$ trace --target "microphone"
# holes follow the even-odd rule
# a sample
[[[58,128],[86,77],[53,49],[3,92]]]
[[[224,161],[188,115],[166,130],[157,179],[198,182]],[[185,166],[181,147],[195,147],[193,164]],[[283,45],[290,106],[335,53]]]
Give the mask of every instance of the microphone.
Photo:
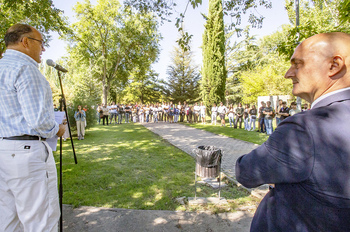
[[[68,72],[68,70],[67,70],[61,66],[55,63],[53,60],[49,59],[46,61],[46,63],[47,65],[52,67],[59,71],[64,72]]]

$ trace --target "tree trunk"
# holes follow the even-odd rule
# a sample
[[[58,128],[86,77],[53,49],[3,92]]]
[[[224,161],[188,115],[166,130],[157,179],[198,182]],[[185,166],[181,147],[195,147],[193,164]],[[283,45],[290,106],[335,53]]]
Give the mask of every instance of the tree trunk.
[[[102,50],[102,54],[104,58],[103,63],[103,98],[104,104],[108,105],[107,104],[108,93],[108,89],[107,72],[106,61],[105,46],[103,46]]]

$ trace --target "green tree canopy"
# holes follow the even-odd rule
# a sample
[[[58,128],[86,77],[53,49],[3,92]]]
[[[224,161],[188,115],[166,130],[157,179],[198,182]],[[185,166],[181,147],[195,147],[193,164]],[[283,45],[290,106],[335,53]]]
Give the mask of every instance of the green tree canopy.
[[[78,60],[83,63],[93,65],[93,77],[102,83],[103,93],[103,100],[107,104],[108,94],[112,84],[121,86],[126,85],[131,72],[137,69],[143,69],[147,70],[156,59],[159,53],[158,42],[160,37],[158,31],[157,22],[152,14],[136,14],[129,8],[123,9],[117,0],[99,0],[95,7],[87,0],[83,3],[78,3],[74,8],[77,14],[78,22],[74,23],[71,27],[70,33],[66,36],[71,45],[69,49],[71,58]]]
[[[285,73],[290,65],[289,60],[293,53],[295,48],[300,42],[309,37],[319,33],[336,31],[349,32],[349,22],[342,23],[340,17],[339,4],[343,4],[341,0],[330,0],[325,1],[321,0],[312,1],[300,0],[300,27],[295,27],[295,9],[294,0],[286,0],[286,7],[291,24],[281,26],[282,30],[274,33],[259,40],[249,34],[249,30],[244,31],[244,39],[240,42],[228,46],[228,50],[227,65],[230,75],[227,82],[227,89],[230,99],[241,99],[245,103],[255,103],[258,96],[271,95],[287,95],[291,94],[292,85],[290,81],[284,78]]]
[[[342,14],[340,10],[345,10],[347,5],[343,3],[343,0],[317,0],[310,2],[306,0],[300,0],[300,24],[298,27],[294,26],[290,26],[287,32],[287,40],[283,40],[279,41],[278,46],[278,51],[282,54],[286,55],[286,58],[289,59],[292,55],[296,46],[301,42],[307,38],[320,33],[335,32],[337,31],[349,33],[350,31],[350,21],[348,20],[342,21]],[[291,24],[295,26],[295,17],[296,19],[294,0],[286,0],[286,6]],[[344,8],[338,6],[340,6],[346,7]]]
[[[129,79],[129,84],[127,85],[122,93],[121,101],[125,103],[143,103],[141,104],[150,103],[155,103],[159,101],[161,97],[161,87],[158,81],[158,75],[151,70],[146,73],[140,72],[136,72],[132,73]]]
[[[63,13],[62,11],[54,7],[52,0],[33,0],[29,1],[25,0],[0,0],[0,43],[0,59],[5,49],[4,36],[8,28],[17,23],[26,23],[34,27],[40,31],[48,41],[50,37],[49,34],[50,31],[55,31],[60,33],[66,31],[66,22],[62,15]]]
[[[350,1],[341,1],[338,6],[339,16],[339,18],[342,24],[343,23],[350,22]]]

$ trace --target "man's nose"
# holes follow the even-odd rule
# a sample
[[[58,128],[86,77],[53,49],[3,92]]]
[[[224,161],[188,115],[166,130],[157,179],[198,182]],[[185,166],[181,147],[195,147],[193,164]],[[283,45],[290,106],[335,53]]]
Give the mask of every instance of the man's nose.
[[[284,78],[288,79],[294,77],[295,76],[293,68],[291,68],[293,67],[289,68],[284,77]]]

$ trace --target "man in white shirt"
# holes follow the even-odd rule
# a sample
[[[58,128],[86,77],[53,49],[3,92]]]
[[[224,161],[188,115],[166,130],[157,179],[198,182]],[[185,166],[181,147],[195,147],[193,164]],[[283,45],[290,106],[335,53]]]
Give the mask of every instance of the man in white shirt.
[[[296,102],[292,102],[291,104],[291,108],[289,112],[289,115],[292,116],[296,114],[297,113],[301,112],[298,108],[297,110],[297,106]]]
[[[198,121],[200,110],[200,106],[198,106],[198,103],[195,103],[193,110],[194,108],[194,123],[197,123]]]
[[[202,124],[205,124],[206,122],[206,107],[203,103],[202,101],[200,104],[200,115],[202,122]]]
[[[213,125],[215,122],[215,126],[217,121],[217,116],[218,108],[214,102],[213,105],[213,106],[211,110],[212,114],[211,115],[211,124]]]
[[[158,111],[157,109],[158,113],[158,121],[162,121],[163,119],[162,120],[163,115],[163,111],[162,104],[159,103],[158,106]]]
[[[156,123],[157,122],[158,124],[158,107],[156,103],[153,107],[152,105],[153,119],[154,123]]]
[[[117,120],[117,106],[114,101],[113,103],[112,101],[112,105],[110,107],[110,124],[112,124],[112,121],[114,117],[115,123],[113,124],[116,124]]]
[[[221,121],[221,126],[225,126],[225,115],[227,112],[227,107],[222,104],[224,103],[220,102],[220,106],[218,107],[218,111]]]
[[[60,214],[57,186],[57,175],[55,162],[52,151],[46,139],[55,136],[61,137],[65,131],[65,125],[56,123],[53,108],[52,92],[49,83],[38,69],[38,65],[41,61],[41,56],[45,48],[43,37],[39,31],[27,24],[16,24],[7,30],[4,39],[6,47],[6,52],[0,62],[0,103],[1,107],[0,116],[0,231],[4,232],[23,231],[57,231],[57,224]]]
[[[167,122],[169,119],[168,114],[169,116],[169,111],[168,113],[169,108],[169,104],[165,102],[162,106],[163,110],[164,117],[163,117],[165,122]]]

